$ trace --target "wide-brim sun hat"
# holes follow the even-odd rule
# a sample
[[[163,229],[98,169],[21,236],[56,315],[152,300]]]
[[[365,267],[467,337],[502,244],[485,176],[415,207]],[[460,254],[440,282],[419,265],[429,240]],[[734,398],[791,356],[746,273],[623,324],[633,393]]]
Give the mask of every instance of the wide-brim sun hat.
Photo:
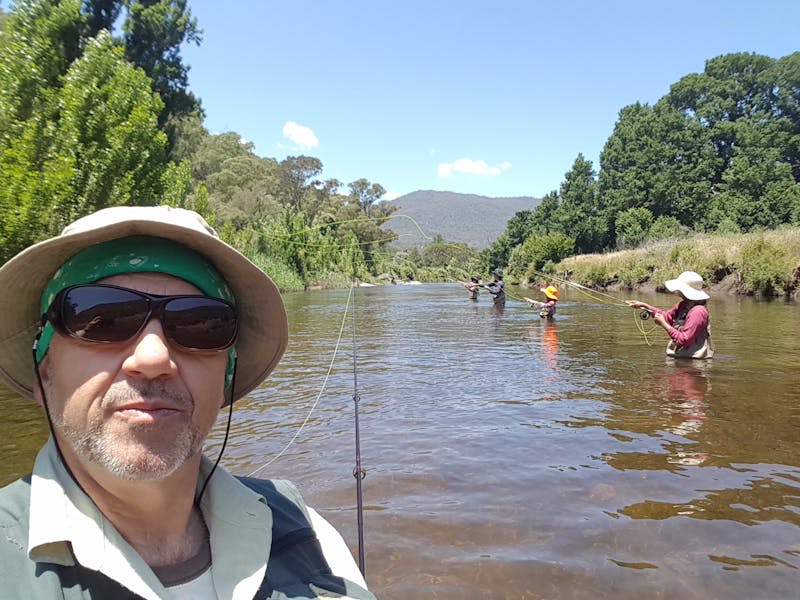
[[[13,390],[26,397],[33,397],[34,367],[31,349],[40,321],[40,302],[45,286],[64,262],[77,253],[92,245],[116,239],[138,235],[166,238],[190,248],[207,259],[225,279],[235,298],[239,319],[236,378],[233,399],[241,398],[260,384],[277,365],[288,344],[288,324],[280,291],[266,274],[237,250],[223,241],[201,216],[193,211],[165,206],[145,207],[122,206],[103,209],[80,219],[67,226],[59,236],[32,245],[5,263],[0,270],[0,378]]]
[[[545,288],[540,288],[540,291],[543,292],[548,299],[558,300],[558,289],[553,286],[548,286]]]
[[[696,301],[705,300],[710,297],[707,293],[702,290],[703,284],[702,276],[695,272],[691,271],[684,271],[676,279],[668,280],[664,284],[667,290],[671,292],[679,291],[686,299]]]

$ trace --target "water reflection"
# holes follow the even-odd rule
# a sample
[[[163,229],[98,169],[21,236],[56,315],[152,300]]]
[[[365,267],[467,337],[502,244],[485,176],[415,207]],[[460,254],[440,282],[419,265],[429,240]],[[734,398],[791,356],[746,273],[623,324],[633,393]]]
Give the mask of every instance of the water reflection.
[[[537,319],[531,323],[526,332],[529,349],[533,361],[532,369],[540,374],[540,385],[536,385],[540,390],[538,399],[545,400],[559,400],[562,396],[561,374],[558,360],[559,350],[558,327],[554,321],[542,319]]]
[[[554,322],[545,321],[511,295],[502,313],[496,310],[487,294],[469,302],[458,285],[397,286],[360,289],[356,298],[362,460],[368,474],[364,481],[367,579],[382,600],[425,598],[591,598],[750,599],[796,597],[800,584],[800,396],[797,307],[790,304],[711,299],[717,355],[705,363],[666,360],[662,338],[649,345],[636,327],[630,309],[591,302],[564,290]],[[232,437],[222,462],[241,475],[263,466],[260,475],[294,479],[308,500],[336,525],[354,550],[356,537],[353,467],[353,348],[346,320],[343,340],[339,337],[348,290],[285,295],[291,336],[287,355],[268,382],[235,405]],[[0,396],[0,439],[5,477],[28,471],[47,428],[34,403]],[[210,451],[220,448],[222,425],[213,432]],[[661,296],[642,300],[664,305]]]

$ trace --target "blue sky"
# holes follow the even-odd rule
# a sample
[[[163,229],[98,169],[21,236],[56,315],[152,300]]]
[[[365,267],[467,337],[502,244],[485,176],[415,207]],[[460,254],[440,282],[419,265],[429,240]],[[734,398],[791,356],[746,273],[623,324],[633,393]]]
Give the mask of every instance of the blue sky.
[[[202,99],[210,132],[234,131],[254,144],[257,155],[279,159],[304,153],[321,159],[324,177],[348,183],[362,177],[385,187],[388,199],[417,190],[443,190],[497,197],[540,196],[558,188],[579,152],[599,167],[599,155],[622,107],[635,102],[654,103],[683,75],[703,71],[705,60],[731,52],[757,52],[777,59],[800,49],[800,1],[626,1],[421,1],[189,0],[203,32],[203,44],[182,49],[192,91]]]

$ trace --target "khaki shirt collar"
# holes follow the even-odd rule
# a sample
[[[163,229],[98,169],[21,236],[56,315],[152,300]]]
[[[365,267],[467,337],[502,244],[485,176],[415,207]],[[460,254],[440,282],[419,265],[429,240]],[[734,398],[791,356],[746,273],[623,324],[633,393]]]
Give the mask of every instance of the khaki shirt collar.
[[[147,600],[159,600],[169,595],[151,569],[105,517],[69,474],[61,461],[51,437],[37,455],[31,480],[28,557],[35,561],[44,561],[67,566],[78,563],[89,569],[101,572]],[[264,498],[243,485],[219,465],[210,480],[202,501],[201,509],[209,531],[212,560],[212,578],[219,597],[235,600],[254,597],[264,577],[271,544],[272,514]],[[203,456],[198,481],[198,490],[211,468],[211,462]]]

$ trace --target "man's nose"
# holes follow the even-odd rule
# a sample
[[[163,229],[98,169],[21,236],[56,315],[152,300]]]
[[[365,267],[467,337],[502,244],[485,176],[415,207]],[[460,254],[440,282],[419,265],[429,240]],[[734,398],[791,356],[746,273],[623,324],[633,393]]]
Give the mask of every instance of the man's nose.
[[[163,378],[174,375],[177,371],[177,366],[172,356],[172,352],[160,322],[156,319],[151,319],[139,334],[128,357],[124,361],[122,367],[127,373],[151,379]]]

